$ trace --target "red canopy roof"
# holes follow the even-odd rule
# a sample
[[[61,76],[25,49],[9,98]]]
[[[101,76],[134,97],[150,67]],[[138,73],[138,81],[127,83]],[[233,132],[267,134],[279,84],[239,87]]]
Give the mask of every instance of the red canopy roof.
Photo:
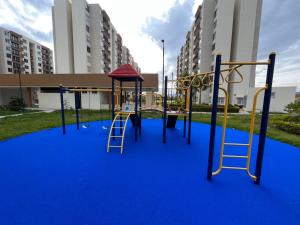
[[[133,66],[129,64],[126,64],[122,65],[117,69],[108,74],[109,77],[120,79],[124,79],[139,78],[140,80],[144,80],[144,79],[139,72],[138,72],[132,67]]]

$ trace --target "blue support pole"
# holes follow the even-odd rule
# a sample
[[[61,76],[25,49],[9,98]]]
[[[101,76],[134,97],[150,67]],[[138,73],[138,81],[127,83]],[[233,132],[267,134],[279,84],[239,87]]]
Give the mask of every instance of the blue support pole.
[[[63,133],[65,136],[66,132],[65,119],[64,103],[63,92],[64,94],[64,89],[62,85],[60,85],[60,95],[61,107],[61,111],[62,127]]]
[[[193,95],[192,90],[192,86],[190,87],[190,91],[189,106],[189,119],[188,123],[189,121],[188,134],[188,144],[192,143],[191,142],[191,133],[192,117],[192,93]]]
[[[214,80],[213,89],[213,99],[212,106],[211,123],[210,134],[209,151],[208,164],[207,175],[207,179],[211,181],[212,176],[213,162],[214,153],[215,135],[216,131],[217,113],[218,96],[219,90],[219,81],[220,77],[221,61],[221,55],[216,55],[215,68]]]
[[[186,116],[184,116],[184,121],[183,134],[184,139],[186,136]]]
[[[142,115],[142,110],[141,112],[142,106],[142,80],[140,80],[140,84],[139,97],[139,110],[140,108],[139,115],[139,135],[141,135],[141,131]]]
[[[115,79],[113,77],[112,79],[112,93],[111,98],[112,98],[111,102],[112,106],[111,109],[112,107],[112,121],[114,120],[115,114],[115,100],[114,96],[115,90],[115,81],[114,83]],[[115,136],[115,129],[113,129],[112,132],[112,136]]]
[[[163,143],[166,143],[166,127],[167,111],[167,88],[168,78],[169,77],[165,76],[164,89],[164,101],[163,105],[164,103],[163,107],[164,105],[163,110]]]
[[[262,115],[261,122],[259,138],[258,149],[256,164],[255,174],[256,178],[255,183],[260,185],[263,160],[265,143],[266,136],[268,123],[269,111],[271,98],[272,90],[273,77],[274,71],[276,54],[272,52],[269,56],[269,63],[267,73],[266,81],[266,85],[267,89],[265,91],[264,98]]]
[[[121,80],[120,82],[120,97],[119,95],[120,101],[120,105],[119,108],[120,106],[120,111],[122,111],[122,86],[123,82]],[[123,125],[122,118],[123,118],[121,114],[120,117],[120,122],[119,120],[120,124],[119,122],[120,126],[120,134],[122,134],[122,129],[123,131],[122,126]]]
[[[79,116],[79,106],[80,102],[79,99],[80,97],[79,92],[74,92],[75,102],[76,119],[77,130],[79,130],[79,126],[80,128],[79,123],[80,125]]]
[[[136,77],[135,84],[135,114],[134,123],[135,127],[134,125],[135,131],[135,141],[139,140],[138,139],[138,130],[137,121],[138,117],[137,119],[138,114],[137,110],[138,104],[138,80]]]

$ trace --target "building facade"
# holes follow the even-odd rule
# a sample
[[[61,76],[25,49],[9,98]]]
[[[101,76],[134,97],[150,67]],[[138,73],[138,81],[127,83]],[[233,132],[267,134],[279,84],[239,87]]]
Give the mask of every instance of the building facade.
[[[177,76],[181,76],[184,73],[192,74],[213,71],[216,55],[220,53],[223,61],[257,61],[257,55],[261,14],[262,0],[204,0],[202,5],[198,7],[192,27],[187,35],[185,44],[181,49],[180,53],[177,59]],[[241,84],[228,86],[225,82],[222,87],[228,90],[231,104],[238,104],[243,106],[247,106],[247,99],[250,88],[255,87],[255,66],[249,66],[240,70],[244,76],[244,80]],[[198,95],[199,102],[210,103],[212,94],[212,89],[207,89]],[[225,100],[223,93],[220,93],[219,103],[222,104]],[[236,79],[234,72],[229,79]]]
[[[0,74],[16,74],[20,73],[25,74],[49,74],[53,73],[53,55],[51,50],[45,46],[22,35],[10,30],[5,29],[0,27]]]
[[[123,60],[123,55],[128,54],[123,52],[123,45],[122,38],[113,25],[108,14],[97,4],[89,4],[84,0],[78,0],[74,1],[66,0],[54,0],[54,5],[52,9],[54,43],[56,59],[56,73],[108,73],[119,67],[119,66],[128,62],[127,58]],[[129,53],[128,58],[132,58],[132,59],[129,63],[133,65],[136,64]]]
[[[26,75],[33,74],[53,74],[53,54],[51,50],[45,46],[29,38],[10,30],[0,27],[0,74],[11,74],[8,76],[14,76],[14,74],[22,74]],[[26,102],[28,107],[32,107],[37,105],[38,101],[38,89],[33,87],[34,88],[0,88],[0,105],[6,105],[10,102],[12,97],[18,97],[22,98]],[[17,84],[21,87],[22,83],[20,78]]]

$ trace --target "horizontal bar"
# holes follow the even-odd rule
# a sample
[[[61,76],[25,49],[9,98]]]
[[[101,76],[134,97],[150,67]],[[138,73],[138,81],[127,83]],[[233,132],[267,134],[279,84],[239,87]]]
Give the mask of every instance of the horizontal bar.
[[[108,147],[117,148],[122,148],[124,146],[110,146]]]
[[[222,65],[269,65],[269,61],[267,62],[222,62],[221,66]]]
[[[222,166],[222,169],[226,169],[239,170],[247,170],[247,168],[239,167],[232,167],[226,166]]]
[[[124,136],[111,136],[111,138],[122,138]]]
[[[239,143],[224,143],[224,145],[233,146],[249,146],[249,144]]]
[[[111,127],[114,129],[125,128],[123,127]]]
[[[114,120],[119,122],[123,121],[127,121],[125,120]]]
[[[236,155],[223,155],[224,158],[248,158],[248,156]]]

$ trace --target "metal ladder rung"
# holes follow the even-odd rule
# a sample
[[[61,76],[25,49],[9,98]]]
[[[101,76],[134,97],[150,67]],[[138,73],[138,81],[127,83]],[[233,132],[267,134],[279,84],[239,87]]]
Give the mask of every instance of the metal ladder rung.
[[[122,121],[123,122],[127,120],[115,120],[116,122],[119,121],[118,122]]]
[[[116,129],[123,128],[125,127],[112,127],[112,129]]]
[[[109,146],[109,148],[123,148],[123,146]]]
[[[240,155],[223,155],[224,158],[248,158],[248,156]]]
[[[239,143],[224,143],[224,145],[233,146],[249,146],[249,144]]]
[[[110,136],[113,138],[122,138],[124,136]]]
[[[238,170],[247,170],[247,168],[241,167],[233,167],[225,166],[220,167],[223,169],[227,169]]]

